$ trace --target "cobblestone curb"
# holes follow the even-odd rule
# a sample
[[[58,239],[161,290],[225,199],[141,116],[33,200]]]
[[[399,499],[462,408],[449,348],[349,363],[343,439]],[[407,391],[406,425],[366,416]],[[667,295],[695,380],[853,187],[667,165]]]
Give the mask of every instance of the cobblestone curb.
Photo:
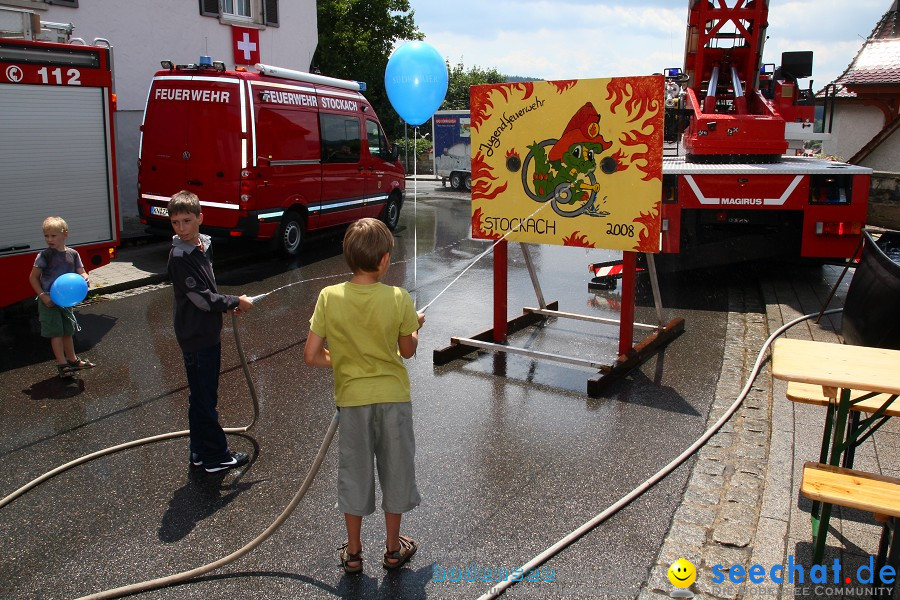
[[[736,596],[714,596],[710,584],[713,565],[752,564],[769,560],[758,555],[771,551],[773,556],[782,556],[782,548],[759,547],[754,542],[763,502],[769,445],[772,404],[770,374],[765,367],[758,376],[741,407],[698,454],[680,506],[674,514],[671,526],[639,600],[658,600],[668,597],[673,588],[667,577],[668,568],[677,559],[684,558],[693,563],[698,572],[695,598],[736,598]],[[759,289],[749,287],[729,289],[729,308],[723,364],[714,402],[708,417],[707,428],[716,422],[735,401],[763,343],[768,335],[765,307],[761,305]],[[784,540],[784,530],[766,537],[775,540]],[[786,529],[787,524],[772,520],[769,526]]]

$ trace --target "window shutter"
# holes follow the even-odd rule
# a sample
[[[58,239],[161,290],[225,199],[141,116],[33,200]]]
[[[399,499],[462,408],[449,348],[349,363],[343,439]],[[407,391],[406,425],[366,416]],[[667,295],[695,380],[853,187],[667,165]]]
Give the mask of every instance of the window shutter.
[[[264,0],[263,4],[264,10],[264,21],[266,25],[277,27],[279,25],[278,10],[278,0]]]
[[[79,7],[78,6],[78,0],[48,0],[49,3],[54,5],[67,6],[75,8]]]
[[[199,0],[200,15],[205,16],[218,17],[220,12],[219,0]]]

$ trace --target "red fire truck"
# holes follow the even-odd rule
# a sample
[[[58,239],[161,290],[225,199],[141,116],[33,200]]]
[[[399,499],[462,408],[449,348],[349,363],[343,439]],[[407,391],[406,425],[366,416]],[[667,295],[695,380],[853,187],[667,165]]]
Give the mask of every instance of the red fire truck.
[[[167,61],[153,79],[142,125],[138,206],[143,223],[170,232],[166,204],[173,194],[186,188],[199,196],[204,217],[202,230],[210,234],[272,241],[284,255],[297,255],[308,232],[346,224],[363,217],[381,218],[392,230],[398,223],[405,190],[405,177],[395,149],[391,148],[373,108],[360,92],[360,83],[258,64],[255,73],[242,68],[227,72],[223,64],[202,56],[199,64],[177,65]]]
[[[801,90],[798,81],[812,74],[812,52],[785,52],[780,67],[762,64],[769,0],[689,0],[688,22],[684,68],[667,69],[666,138],[672,151],[663,160],[662,238],[663,264],[672,263],[679,269],[779,256],[825,259],[848,258],[854,251],[865,223],[871,169],[822,159],[786,155],[806,140],[823,139],[825,134],[815,131],[816,112],[812,90]]]
[[[113,117],[115,108],[110,48],[103,46],[35,41],[41,25],[36,15],[27,11],[7,11],[22,19],[21,39],[0,37],[0,181],[4,187],[0,199],[0,271],[5,275],[0,290],[0,308],[20,302],[35,295],[27,280],[37,253],[46,246],[40,224],[48,216],[60,216],[66,220],[71,230],[66,244],[77,249],[88,271],[109,263],[119,242],[119,221],[116,182]]]

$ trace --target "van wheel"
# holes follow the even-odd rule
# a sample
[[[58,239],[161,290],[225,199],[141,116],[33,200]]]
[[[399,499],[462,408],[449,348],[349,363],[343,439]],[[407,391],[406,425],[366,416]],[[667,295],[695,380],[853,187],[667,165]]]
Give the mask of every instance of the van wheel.
[[[459,190],[463,190],[463,179],[462,174],[457,172],[453,172],[450,176],[450,184],[451,188]]]
[[[389,230],[394,231],[399,222],[400,208],[400,204],[396,195],[392,194],[389,197],[383,213],[382,220],[389,229]]]
[[[303,217],[293,211],[289,211],[284,215],[279,232],[278,245],[278,249],[281,254],[291,257],[299,255],[305,232],[305,225]]]
[[[467,192],[471,192],[471,175],[467,174],[465,178],[465,182],[464,183],[465,189]]]

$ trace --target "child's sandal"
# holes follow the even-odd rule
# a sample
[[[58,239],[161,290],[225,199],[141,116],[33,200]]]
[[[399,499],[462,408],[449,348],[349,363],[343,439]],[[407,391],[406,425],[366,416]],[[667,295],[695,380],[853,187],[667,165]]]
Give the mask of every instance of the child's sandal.
[[[86,359],[81,359],[76,357],[76,359],[72,361],[67,361],[69,366],[74,370],[78,370],[89,369],[95,367],[96,365],[90,361]]]
[[[63,365],[57,364],[58,371],[58,375],[60,379],[68,380],[73,378],[76,372],[75,368],[68,364]]]
[[[362,550],[356,553],[350,553],[347,551],[348,543],[345,543],[340,549],[339,557],[341,561],[345,573],[350,574],[360,573],[363,569],[363,565]],[[356,563],[353,565],[349,564],[351,563]]]
[[[417,550],[417,543],[413,540],[405,536],[399,536],[400,549],[394,551],[386,550],[383,559],[383,566],[387,569],[396,569],[404,564],[414,555]]]

